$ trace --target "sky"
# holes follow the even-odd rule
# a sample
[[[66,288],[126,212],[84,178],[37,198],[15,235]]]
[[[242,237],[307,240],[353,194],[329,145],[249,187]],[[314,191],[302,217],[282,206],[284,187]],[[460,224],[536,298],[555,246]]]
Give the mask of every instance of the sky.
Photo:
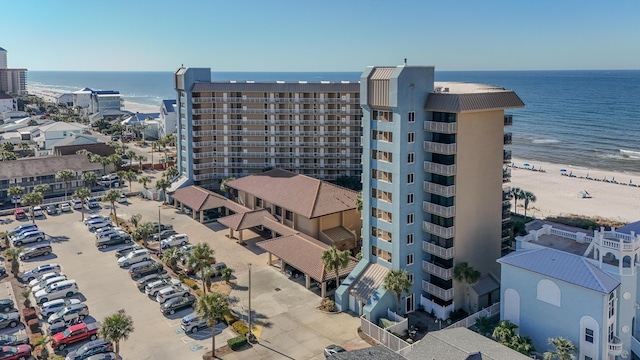
[[[86,71],[171,71],[182,65],[190,67],[210,67],[216,71],[360,71],[368,65],[399,65],[406,57],[409,65],[434,65],[439,70],[561,70],[584,69],[640,69],[640,1],[630,0],[597,1],[593,0],[482,0],[433,1],[429,0],[324,0],[226,1],[204,0],[111,0],[107,1],[45,0],[3,1],[0,13],[0,46],[8,51],[8,67],[33,70]]]

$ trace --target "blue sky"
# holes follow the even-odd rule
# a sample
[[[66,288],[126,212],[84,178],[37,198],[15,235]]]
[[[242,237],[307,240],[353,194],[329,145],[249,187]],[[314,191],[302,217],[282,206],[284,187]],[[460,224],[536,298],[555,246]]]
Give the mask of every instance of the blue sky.
[[[615,0],[609,1],[506,0],[416,1],[280,0],[273,1],[153,0],[65,1],[32,0],[3,2],[0,17],[0,46],[8,51],[9,67],[23,67],[32,70],[96,70],[169,71],[179,66],[208,67],[218,71],[361,71],[366,65],[399,65],[405,57],[413,65],[435,65],[437,70],[501,70],[640,69],[640,1]]]

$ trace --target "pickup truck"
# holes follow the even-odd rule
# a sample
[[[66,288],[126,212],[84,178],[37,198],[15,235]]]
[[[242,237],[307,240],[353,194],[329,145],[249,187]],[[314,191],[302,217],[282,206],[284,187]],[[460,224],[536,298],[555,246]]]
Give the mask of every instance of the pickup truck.
[[[75,325],[73,325],[64,331],[53,335],[51,335],[51,344],[54,349],[61,350],[72,344],[85,340],[95,340],[98,336],[98,332],[100,328],[100,324],[97,322],[87,324],[82,322]]]

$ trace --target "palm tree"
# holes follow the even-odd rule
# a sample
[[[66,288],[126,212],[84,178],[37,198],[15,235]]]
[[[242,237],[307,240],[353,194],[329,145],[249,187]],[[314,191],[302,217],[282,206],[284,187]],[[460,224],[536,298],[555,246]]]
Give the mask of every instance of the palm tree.
[[[205,279],[204,272],[205,268],[210,266],[213,263],[215,263],[215,256],[214,258],[215,251],[209,247],[208,243],[201,243],[196,245],[195,245],[188,259],[189,266],[195,271],[193,272],[199,272],[203,283],[203,290],[205,295],[207,293],[205,285]]]
[[[15,248],[14,246],[13,248],[9,248],[5,250],[4,255],[9,258],[11,258],[11,271],[14,275],[17,278],[19,271],[20,264],[18,260],[19,260],[19,257],[20,253],[25,249],[21,247]]]
[[[91,171],[87,171],[82,173],[82,179],[85,183],[85,185],[88,185],[90,189],[91,188],[97,183],[97,176],[95,172]]]
[[[119,199],[120,195],[120,193],[116,190],[110,190],[105,194],[103,195],[102,200],[102,201],[109,202],[112,204],[111,205],[116,224],[116,226],[119,226],[117,217],[116,212],[115,202]]]
[[[115,351],[116,355],[119,355],[119,344],[121,340],[127,340],[129,336],[134,330],[133,321],[132,317],[126,314],[124,310],[119,311],[119,312],[105,318],[101,327],[100,332],[102,336],[105,340],[112,341],[115,345]]]
[[[326,272],[335,271],[336,281],[336,286],[340,286],[339,275],[339,270],[346,268],[349,263],[350,257],[350,253],[348,250],[340,251],[334,246],[332,246],[327,250],[322,253],[322,261]]]
[[[25,142],[21,142],[19,145],[19,147],[23,150],[21,151],[26,152],[30,147],[29,143]]]
[[[221,271],[221,279],[227,284],[228,284],[232,276],[232,273],[236,271],[235,270],[230,268],[226,268]]]
[[[50,185],[44,184],[41,184],[34,186],[32,190],[33,192],[37,192],[42,194],[44,197],[44,194],[48,193],[51,189]]]
[[[14,149],[14,144],[10,142],[6,142],[1,145],[2,149],[8,152],[12,152]]]
[[[397,309],[399,314],[401,311],[401,294],[409,292],[413,284],[409,277],[408,271],[400,269],[398,270],[393,270],[388,273],[387,274],[384,280],[383,287],[388,290],[395,294],[397,298]]]
[[[94,158],[94,162],[96,162],[100,163],[103,167],[103,174],[106,174],[106,166],[107,166],[112,163],[112,159],[110,157],[106,156],[94,155],[93,158]]]
[[[111,163],[113,163],[116,168],[122,165],[123,164],[123,160],[121,156],[117,154],[112,154],[108,157]]]
[[[140,214],[134,214],[129,218],[129,222],[133,225],[136,230],[142,218],[142,215]]]
[[[2,150],[1,152],[0,150],[0,161],[10,161],[15,160],[17,159],[17,155],[15,153]]]
[[[492,326],[491,321],[488,317],[484,316],[481,316],[476,319],[475,326],[480,334],[484,336],[487,336],[491,331]]]
[[[36,191],[32,191],[32,192],[22,197],[22,204],[26,205],[30,207],[30,212],[32,216],[32,222],[35,223],[35,216],[33,216],[33,208],[43,203],[43,194],[40,192]]]
[[[65,195],[64,199],[67,200],[67,194],[69,185],[71,181],[74,177],[75,176],[73,171],[69,169],[62,169],[64,170],[59,170],[56,174],[56,178],[61,181],[64,182],[65,186]]]
[[[215,292],[204,295],[197,301],[195,311],[204,319],[206,319],[208,324],[212,330],[212,356],[215,357],[215,326],[217,322],[223,318],[223,314],[229,311],[229,307],[230,307],[228,298],[225,295]]]
[[[179,261],[183,254],[180,248],[174,247],[173,247],[166,250],[162,253],[161,260],[170,268],[175,271],[177,268],[178,261]]]
[[[130,167],[134,166],[133,165],[133,161],[137,158],[137,154],[136,152],[132,150],[128,150],[126,153],[127,157],[129,161]]]
[[[167,180],[171,181],[174,178],[179,174],[177,167],[173,166],[171,166],[167,168],[164,174]]]
[[[517,334],[512,338],[510,343],[506,346],[525,355],[529,356],[535,352],[535,348],[532,344],[531,338]]]
[[[162,191],[163,195],[163,203],[167,204],[166,203],[166,198],[167,198],[166,194],[166,190],[170,187],[171,187],[171,182],[166,179],[162,178],[158,180],[157,180],[155,188],[159,191]]]
[[[360,191],[357,196],[356,201],[356,210],[361,213],[363,205],[362,198],[362,191]]]
[[[515,334],[515,330],[519,327],[508,320],[502,320],[497,327],[493,329],[492,337],[497,340],[500,344],[506,345],[510,343]]]
[[[152,181],[150,177],[148,176],[143,176],[137,179],[138,183],[142,184],[145,190],[147,190],[147,184],[148,184]]]
[[[220,190],[225,193],[225,196],[229,197],[229,192],[231,188],[228,186],[228,182],[229,182],[236,179],[233,177],[227,177],[223,179],[222,179],[220,183]]]
[[[526,221],[527,215],[527,211],[529,204],[529,203],[533,203],[537,200],[536,196],[532,193],[528,191],[523,191],[522,195],[522,199],[524,199],[524,216]]]
[[[469,285],[477,282],[481,278],[481,273],[477,270],[472,267],[466,262],[461,262],[454,267],[453,278],[457,281],[466,283],[467,288],[466,297],[467,297],[468,307],[470,307],[469,291],[468,289]]]
[[[147,244],[147,240],[155,231],[155,229],[150,222],[146,222],[137,226],[136,230],[135,231],[135,235],[139,238],[143,240],[143,244],[146,248]]]
[[[519,187],[515,187],[510,190],[510,194],[511,194],[514,201],[514,213],[518,214],[517,213],[517,201],[521,199],[522,199],[522,189],[518,188]]]
[[[556,359],[561,360],[571,360],[575,358],[574,354],[577,352],[577,347],[569,340],[563,337],[557,337],[548,339],[550,345],[554,346],[556,350],[554,351],[548,351],[543,354],[543,360],[552,360]]]
[[[84,211],[85,207],[84,206],[86,202],[91,196],[91,191],[87,188],[81,188],[76,190],[75,190],[72,196],[75,198],[80,199],[83,206],[82,205],[81,211],[82,221],[84,221]]]
[[[51,338],[50,335],[46,335],[43,337],[41,336],[36,338],[36,339],[32,345],[33,345],[34,349],[34,354],[37,354],[37,359],[49,359],[49,353],[47,345],[51,342]]]
[[[122,176],[120,177],[123,179],[128,181],[129,183],[129,191],[131,194],[132,188],[132,181],[136,181],[138,178],[137,179],[137,175],[134,171],[130,170],[126,170],[128,171],[124,171]]]
[[[139,169],[142,170],[143,170],[143,169],[142,165],[143,161],[147,161],[147,157],[143,155],[141,155],[136,158],[139,162]]]
[[[24,188],[20,186],[12,186],[7,190],[7,194],[12,197],[15,197],[20,196],[24,194]],[[14,209],[17,209],[18,203],[16,200]]]

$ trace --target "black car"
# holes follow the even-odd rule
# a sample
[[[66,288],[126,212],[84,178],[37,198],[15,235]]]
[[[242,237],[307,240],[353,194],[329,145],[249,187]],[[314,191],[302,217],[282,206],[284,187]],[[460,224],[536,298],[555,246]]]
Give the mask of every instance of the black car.
[[[75,351],[68,353],[66,359],[75,360],[83,360],[93,355],[111,352],[113,349],[113,344],[109,341],[100,339],[98,340],[89,341]]]
[[[0,266],[0,277],[2,277],[6,275],[7,274],[6,272],[6,268],[4,266]]]
[[[115,257],[118,258],[122,257],[135,250],[143,249],[142,248],[142,247],[136,244],[134,245],[133,245],[122,247],[117,249],[115,253]]]
[[[78,323],[79,323],[79,318],[77,318],[71,320],[67,322],[57,322],[48,326],[48,333],[49,335],[53,335],[64,331],[69,327]]]
[[[29,339],[28,335],[24,334],[17,334],[15,335],[0,335],[0,347],[5,346],[15,346],[23,344],[27,344],[29,343]]]
[[[0,311],[3,312],[8,312],[14,309],[14,301],[11,299],[0,299]]]
[[[193,306],[197,299],[194,295],[189,294],[185,296],[181,296],[169,299],[162,304],[160,308],[161,312],[166,315],[166,314],[171,315],[177,311],[185,308]]]
[[[153,241],[163,240],[166,239],[172,235],[178,234],[172,229],[165,229],[167,230],[163,230],[158,234],[159,233],[153,234],[151,235],[148,240]]]
[[[50,205],[46,207],[46,211],[48,215],[52,215],[57,213],[58,212],[58,208],[57,207],[53,205]]]
[[[124,244],[130,243],[132,241],[130,235],[123,233],[119,233],[117,234],[113,234],[105,238],[101,238],[96,241],[96,246],[103,249],[113,245]]]

